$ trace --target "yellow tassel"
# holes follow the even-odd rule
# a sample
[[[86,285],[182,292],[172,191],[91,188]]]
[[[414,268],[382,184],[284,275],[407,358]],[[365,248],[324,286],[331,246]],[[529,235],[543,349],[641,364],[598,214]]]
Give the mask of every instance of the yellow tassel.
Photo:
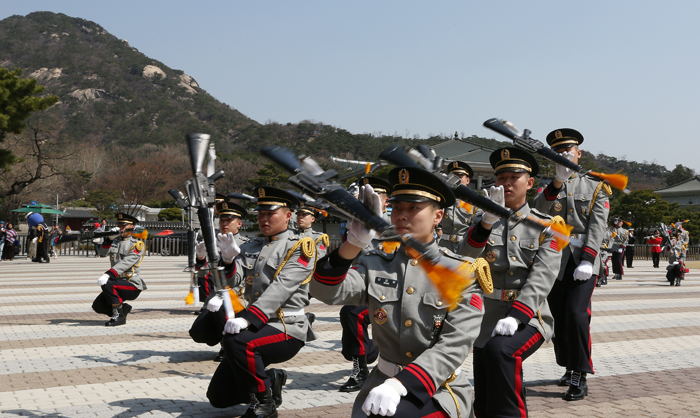
[[[464,209],[468,212],[471,212],[473,208],[474,207],[470,204],[466,202],[460,200],[459,202],[459,206]]]
[[[236,294],[232,289],[227,286],[226,289],[228,290],[234,313],[237,313],[245,309],[245,308],[240,301],[240,300]]]
[[[194,305],[194,296],[193,291],[190,291],[188,295],[184,298],[186,305]]]

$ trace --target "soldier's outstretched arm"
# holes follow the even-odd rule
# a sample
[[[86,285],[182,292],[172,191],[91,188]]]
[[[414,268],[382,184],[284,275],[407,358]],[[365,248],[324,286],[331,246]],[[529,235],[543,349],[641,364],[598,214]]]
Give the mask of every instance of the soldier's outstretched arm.
[[[561,188],[554,188],[554,182],[552,181],[545,187],[543,191],[536,196],[533,202],[533,208],[540,212],[544,213],[548,213],[554,204],[561,189]]]
[[[367,299],[366,292],[367,286],[365,279],[367,271],[365,266],[361,263],[351,268],[353,260],[346,259],[340,256],[338,250],[335,250],[318,260],[310,285],[310,292],[318,299],[329,305],[367,305]]]
[[[461,255],[477,259],[482,252],[487,243],[488,237],[490,236],[491,230],[483,227],[481,223],[484,213],[475,215],[474,223],[469,229],[460,244],[457,252]]]

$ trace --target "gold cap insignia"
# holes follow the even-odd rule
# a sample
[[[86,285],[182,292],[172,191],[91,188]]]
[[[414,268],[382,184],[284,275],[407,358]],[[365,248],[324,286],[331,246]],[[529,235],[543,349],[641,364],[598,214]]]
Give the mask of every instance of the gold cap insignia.
[[[363,185],[368,185],[369,183],[369,179],[365,178],[363,180]]]
[[[399,180],[400,184],[407,184],[409,181],[409,173],[407,169],[402,169],[399,173]]]
[[[122,219],[123,217],[122,213],[121,215],[120,213],[118,216],[118,219]]]
[[[262,188],[261,187],[258,191],[258,197],[265,197],[265,190]]]
[[[228,207],[227,203],[223,202],[225,203],[222,203],[222,209],[228,209]]]
[[[452,165],[453,168],[459,168],[458,162],[454,162]]]
[[[501,156],[502,160],[506,160],[510,158],[510,154],[509,150],[505,149],[503,151],[502,149]]]
[[[557,139],[561,139],[563,136],[560,130],[556,130],[558,131],[555,131],[555,138]]]

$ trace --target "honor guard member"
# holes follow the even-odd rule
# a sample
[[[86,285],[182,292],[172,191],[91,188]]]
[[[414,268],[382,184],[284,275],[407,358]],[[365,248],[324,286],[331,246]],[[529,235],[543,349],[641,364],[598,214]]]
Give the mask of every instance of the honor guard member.
[[[583,399],[587,394],[586,374],[594,374],[591,355],[591,340],[590,331],[592,294],[596,284],[596,276],[600,269],[599,249],[604,239],[609,211],[609,195],[613,192],[607,183],[583,176],[557,163],[555,179],[534,200],[533,208],[553,216],[560,216],[572,227],[570,244],[561,251],[561,262],[557,279],[547,299],[555,322],[553,342],[557,364],[567,370],[559,381],[559,386],[570,386],[563,399],[570,401]],[[583,136],[575,129],[559,129],[549,133],[546,139],[551,149],[577,164],[582,154],[579,146],[584,140]]]
[[[358,222],[352,222],[347,242],[318,262],[311,285],[313,296],[329,304],[367,305],[373,322],[373,339],[380,353],[378,364],[372,371],[354,402],[352,418],[383,416],[412,417],[470,417],[472,393],[468,377],[459,369],[467,356],[478,333],[483,313],[482,290],[476,282],[463,291],[454,309],[450,310],[418,261],[409,256],[405,247],[397,242],[393,252],[387,240],[378,248],[360,257],[354,266],[353,260],[374,236],[374,232]],[[392,190],[390,202],[392,223],[399,235],[412,234],[413,238],[437,250],[437,244],[433,237],[434,228],[442,220],[445,209],[454,203],[455,198],[450,188],[436,175],[423,169],[398,167],[389,173]],[[370,185],[363,185],[359,199],[376,214],[381,214],[381,201]],[[469,259],[440,248],[445,263],[459,265]]]
[[[553,335],[554,322],[546,299],[556,279],[561,258],[557,242],[547,233],[526,223],[503,219],[489,213],[477,215],[460,248],[461,254],[473,257],[482,256],[490,263],[494,292],[485,296],[484,316],[479,335],[475,343],[473,362],[475,398],[475,415],[480,418],[497,417],[526,417],[527,413],[522,363]],[[540,168],[532,154],[517,148],[501,148],[491,153],[490,162],[495,171],[497,187],[491,187],[490,200],[514,211],[517,216],[533,215],[549,221],[551,218],[529,207],[526,198],[527,192],[533,185]]]
[[[127,315],[131,312],[132,307],[123,301],[136,299],[142,291],[147,289],[146,284],[140,276],[139,267],[145,254],[145,243],[134,236],[134,230],[139,220],[133,216],[123,213],[117,213],[117,222],[120,233],[118,237],[113,240],[110,248],[101,247],[101,255],[108,255],[112,267],[97,279],[102,290],[93,303],[92,307],[95,312],[104,314],[111,317],[105,326],[117,326],[125,324]]]
[[[600,248],[599,257],[600,263],[600,267],[597,279],[596,287],[600,287],[603,285],[607,285],[607,277],[609,274],[608,262],[611,257],[610,248],[612,248],[612,236],[613,228],[608,221],[607,225]]]
[[[648,237],[649,238],[647,242],[651,247],[651,251],[653,266],[655,268],[659,268],[661,249],[661,245],[664,239],[660,235],[660,231],[655,229],[653,237]]]
[[[317,217],[324,216],[316,209],[307,205],[303,205],[296,210],[297,226],[297,233],[303,237],[308,237],[314,240],[317,248],[317,258],[320,258],[324,256],[327,250],[329,243],[329,239],[328,235],[314,230],[313,225],[317,218]]]
[[[683,221],[678,220],[676,224],[677,229],[681,234],[680,238],[682,243],[682,248],[681,259],[685,264],[686,259],[686,255],[689,244],[689,232],[683,228]]]
[[[439,241],[439,245],[456,253],[460,243],[469,227],[476,208],[458,199],[455,204],[445,210],[445,215],[442,222],[443,234],[441,241]],[[466,162],[458,161],[448,163],[447,171],[458,176],[462,185],[468,185],[474,174],[473,170]]]
[[[209,271],[209,266],[206,258],[207,252],[205,243],[202,241],[196,244],[196,262],[195,266],[200,294],[200,300],[204,301],[204,306],[189,331],[191,338],[196,342],[214,346],[221,342],[226,321],[224,310],[220,309],[219,299],[213,302],[210,307],[209,302],[214,295],[215,285],[214,287],[213,272]],[[229,201],[219,200],[215,206],[215,213],[219,218],[219,230],[221,235],[225,235],[229,239],[233,239],[238,247],[249,241],[247,238],[240,235],[240,229],[243,217],[247,216],[247,212],[241,205]],[[225,268],[224,275],[227,279],[227,285],[233,289],[233,264],[223,265],[223,254],[219,253],[219,265]],[[222,349],[214,360],[219,362],[224,354]]]
[[[623,220],[618,218],[615,222],[612,237],[613,244],[611,250],[612,255],[613,279],[617,280],[621,280],[624,273],[623,267],[624,251],[627,241],[627,231],[623,226]]]
[[[671,286],[681,286],[681,280],[684,279],[685,264],[682,258],[683,248],[682,232],[677,229],[674,235],[673,233],[669,243],[669,250],[668,257],[669,265],[667,268],[667,273],[666,277]]]
[[[232,272],[234,286],[243,285],[247,308],[227,319],[222,342],[226,355],[215,372],[206,395],[214,407],[223,408],[243,403],[250,402],[249,407],[244,416],[260,418],[277,417],[276,407],[282,403],[281,389],[286,380],[286,372],[278,369],[265,370],[269,364],[285,362],[293,358],[306,343],[316,338],[303,309],[308,305],[308,282],[311,277],[316,246],[311,238],[301,237],[288,228],[293,209],[301,203],[295,196],[283,190],[271,187],[257,187],[254,192],[257,199],[258,225],[262,234],[239,247],[231,237],[221,236],[219,240],[224,266]]]

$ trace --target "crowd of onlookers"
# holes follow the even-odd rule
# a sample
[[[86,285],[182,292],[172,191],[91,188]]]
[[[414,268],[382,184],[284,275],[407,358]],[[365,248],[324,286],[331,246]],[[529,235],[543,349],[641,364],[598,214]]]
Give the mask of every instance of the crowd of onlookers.
[[[19,252],[19,241],[17,232],[13,229],[13,224],[9,223],[5,224],[5,221],[0,221],[0,259],[3,261],[12,261],[16,252]]]

